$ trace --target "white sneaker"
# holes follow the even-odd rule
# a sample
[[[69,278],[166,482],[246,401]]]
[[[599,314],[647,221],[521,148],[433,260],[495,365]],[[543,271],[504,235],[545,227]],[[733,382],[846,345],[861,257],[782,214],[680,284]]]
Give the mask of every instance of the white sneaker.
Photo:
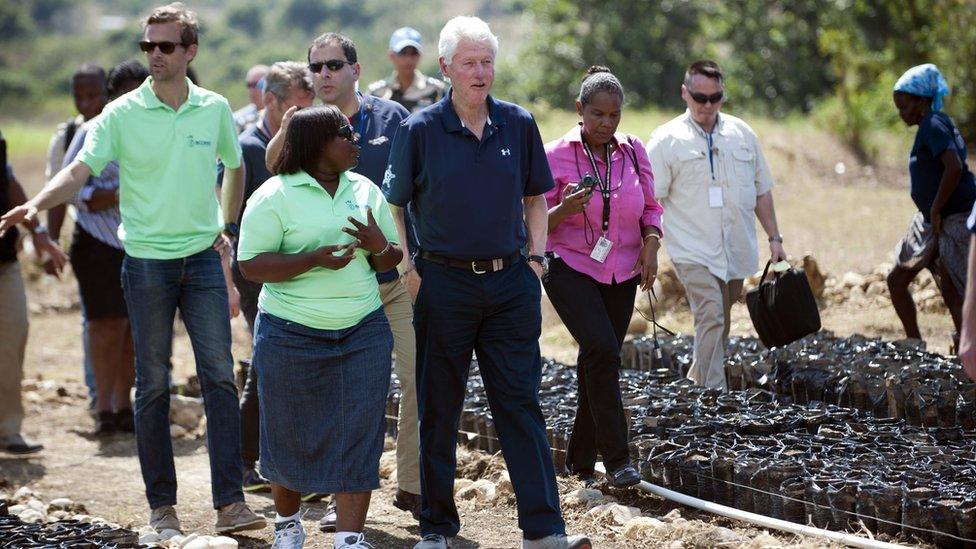
[[[428,534],[421,539],[414,547],[414,549],[450,549],[452,546],[453,538],[448,538],[439,534]]]
[[[306,535],[300,520],[293,520],[276,524],[275,529],[274,538],[272,544],[272,549],[298,549],[302,548]]]
[[[336,539],[334,543],[334,549],[376,549],[373,545],[365,541],[364,533],[359,533],[358,536],[348,536],[343,540]]]
[[[555,534],[536,540],[531,540],[523,539],[523,549],[592,549],[592,545],[588,537],[579,535],[569,536],[562,534]]]

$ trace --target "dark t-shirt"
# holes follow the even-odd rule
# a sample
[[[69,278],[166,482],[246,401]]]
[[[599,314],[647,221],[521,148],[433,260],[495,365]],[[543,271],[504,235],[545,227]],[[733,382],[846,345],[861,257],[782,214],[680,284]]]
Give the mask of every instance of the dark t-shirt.
[[[517,105],[488,98],[489,119],[480,141],[470,130],[464,128],[452,104],[450,94],[439,102],[413,114],[402,123],[394,141],[388,170],[384,178],[384,191],[391,204],[401,206],[411,203],[420,247],[425,251],[460,260],[479,260],[505,257],[522,249],[527,240],[522,199],[527,196],[542,195],[554,186],[538,127],[530,113]]]
[[[927,223],[929,221],[931,209],[936,197],[945,168],[939,157],[948,149],[954,149],[963,164],[963,171],[957,187],[941,211],[942,216],[959,213],[967,213],[971,211],[976,200],[976,187],[973,175],[966,164],[966,150],[964,141],[949,116],[941,112],[930,112],[920,122],[909,160],[909,170],[911,182],[911,197]]]

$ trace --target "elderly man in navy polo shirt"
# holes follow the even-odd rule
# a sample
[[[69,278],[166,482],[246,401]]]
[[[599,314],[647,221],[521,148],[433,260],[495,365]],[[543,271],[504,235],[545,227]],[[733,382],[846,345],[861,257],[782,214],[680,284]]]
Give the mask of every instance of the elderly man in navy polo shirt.
[[[421,449],[422,537],[415,549],[448,548],[461,527],[452,493],[456,464],[456,437],[472,352],[476,352],[497,431],[516,494],[523,547],[534,549],[590,548],[587,537],[566,538],[544,421],[538,400],[542,365],[538,343],[541,331],[540,281],[543,271],[548,212],[543,194],[554,186],[539,131],[531,115],[521,107],[489,97],[498,42],[484,21],[473,17],[455,17],[441,31],[439,47],[441,71],[452,80],[451,95],[404,120],[396,135],[383,185],[398,225],[403,223],[403,208],[410,204],[420,245],[415,267],[404,263],[408,286],[417,293],[414,317],[418,352],[417,374]],[[528,243],[528,260],[519,251]]]

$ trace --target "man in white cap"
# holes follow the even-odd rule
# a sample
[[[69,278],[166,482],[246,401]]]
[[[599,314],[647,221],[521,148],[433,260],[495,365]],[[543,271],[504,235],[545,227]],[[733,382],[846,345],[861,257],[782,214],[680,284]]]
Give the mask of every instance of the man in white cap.
[[[394,72],[390,77],[371,83],[368,88],[371,95],[400,103],[411,112],[415,112],[440,100],[447,91],[447,84],[441,79],[426,76],[418,70],[422,54],[421,33],[410,27],[401,27],[391,35],[389,56],[394,66]]]

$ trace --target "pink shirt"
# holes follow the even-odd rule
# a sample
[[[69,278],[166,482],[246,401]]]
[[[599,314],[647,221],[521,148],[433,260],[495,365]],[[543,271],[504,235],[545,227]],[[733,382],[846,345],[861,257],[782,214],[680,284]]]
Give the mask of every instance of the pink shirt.
[[[632,269],[638,258],[642,245],[642,228],[650,226],[661,230],[662,206],[654,199],[654,181],[649,158],[639,138],[620,133],[614,135],[616,146],[611,156],[611,190],[609,226],[606,238],[614,243],[604,263],[600,263],[590,257],[594,245],[602,233],[603,197],[596,187],[585,211],[586,219],[583,212],[569,216],[548,235],[547,250],[561,257],[571,268],[605,284],[624,282],[638,275]],[[562,138],[546,144],[545,149],[556,187],[545,194],[549,209],[559,204],[565,187],[577,184],[585,174],[594,172],[582,146],[580,126],[576,125]],[[603,157],[597,154],[597,167],[602,178],[606,176],[606,167]],[[637,166],[633,165],[636,156]]]

